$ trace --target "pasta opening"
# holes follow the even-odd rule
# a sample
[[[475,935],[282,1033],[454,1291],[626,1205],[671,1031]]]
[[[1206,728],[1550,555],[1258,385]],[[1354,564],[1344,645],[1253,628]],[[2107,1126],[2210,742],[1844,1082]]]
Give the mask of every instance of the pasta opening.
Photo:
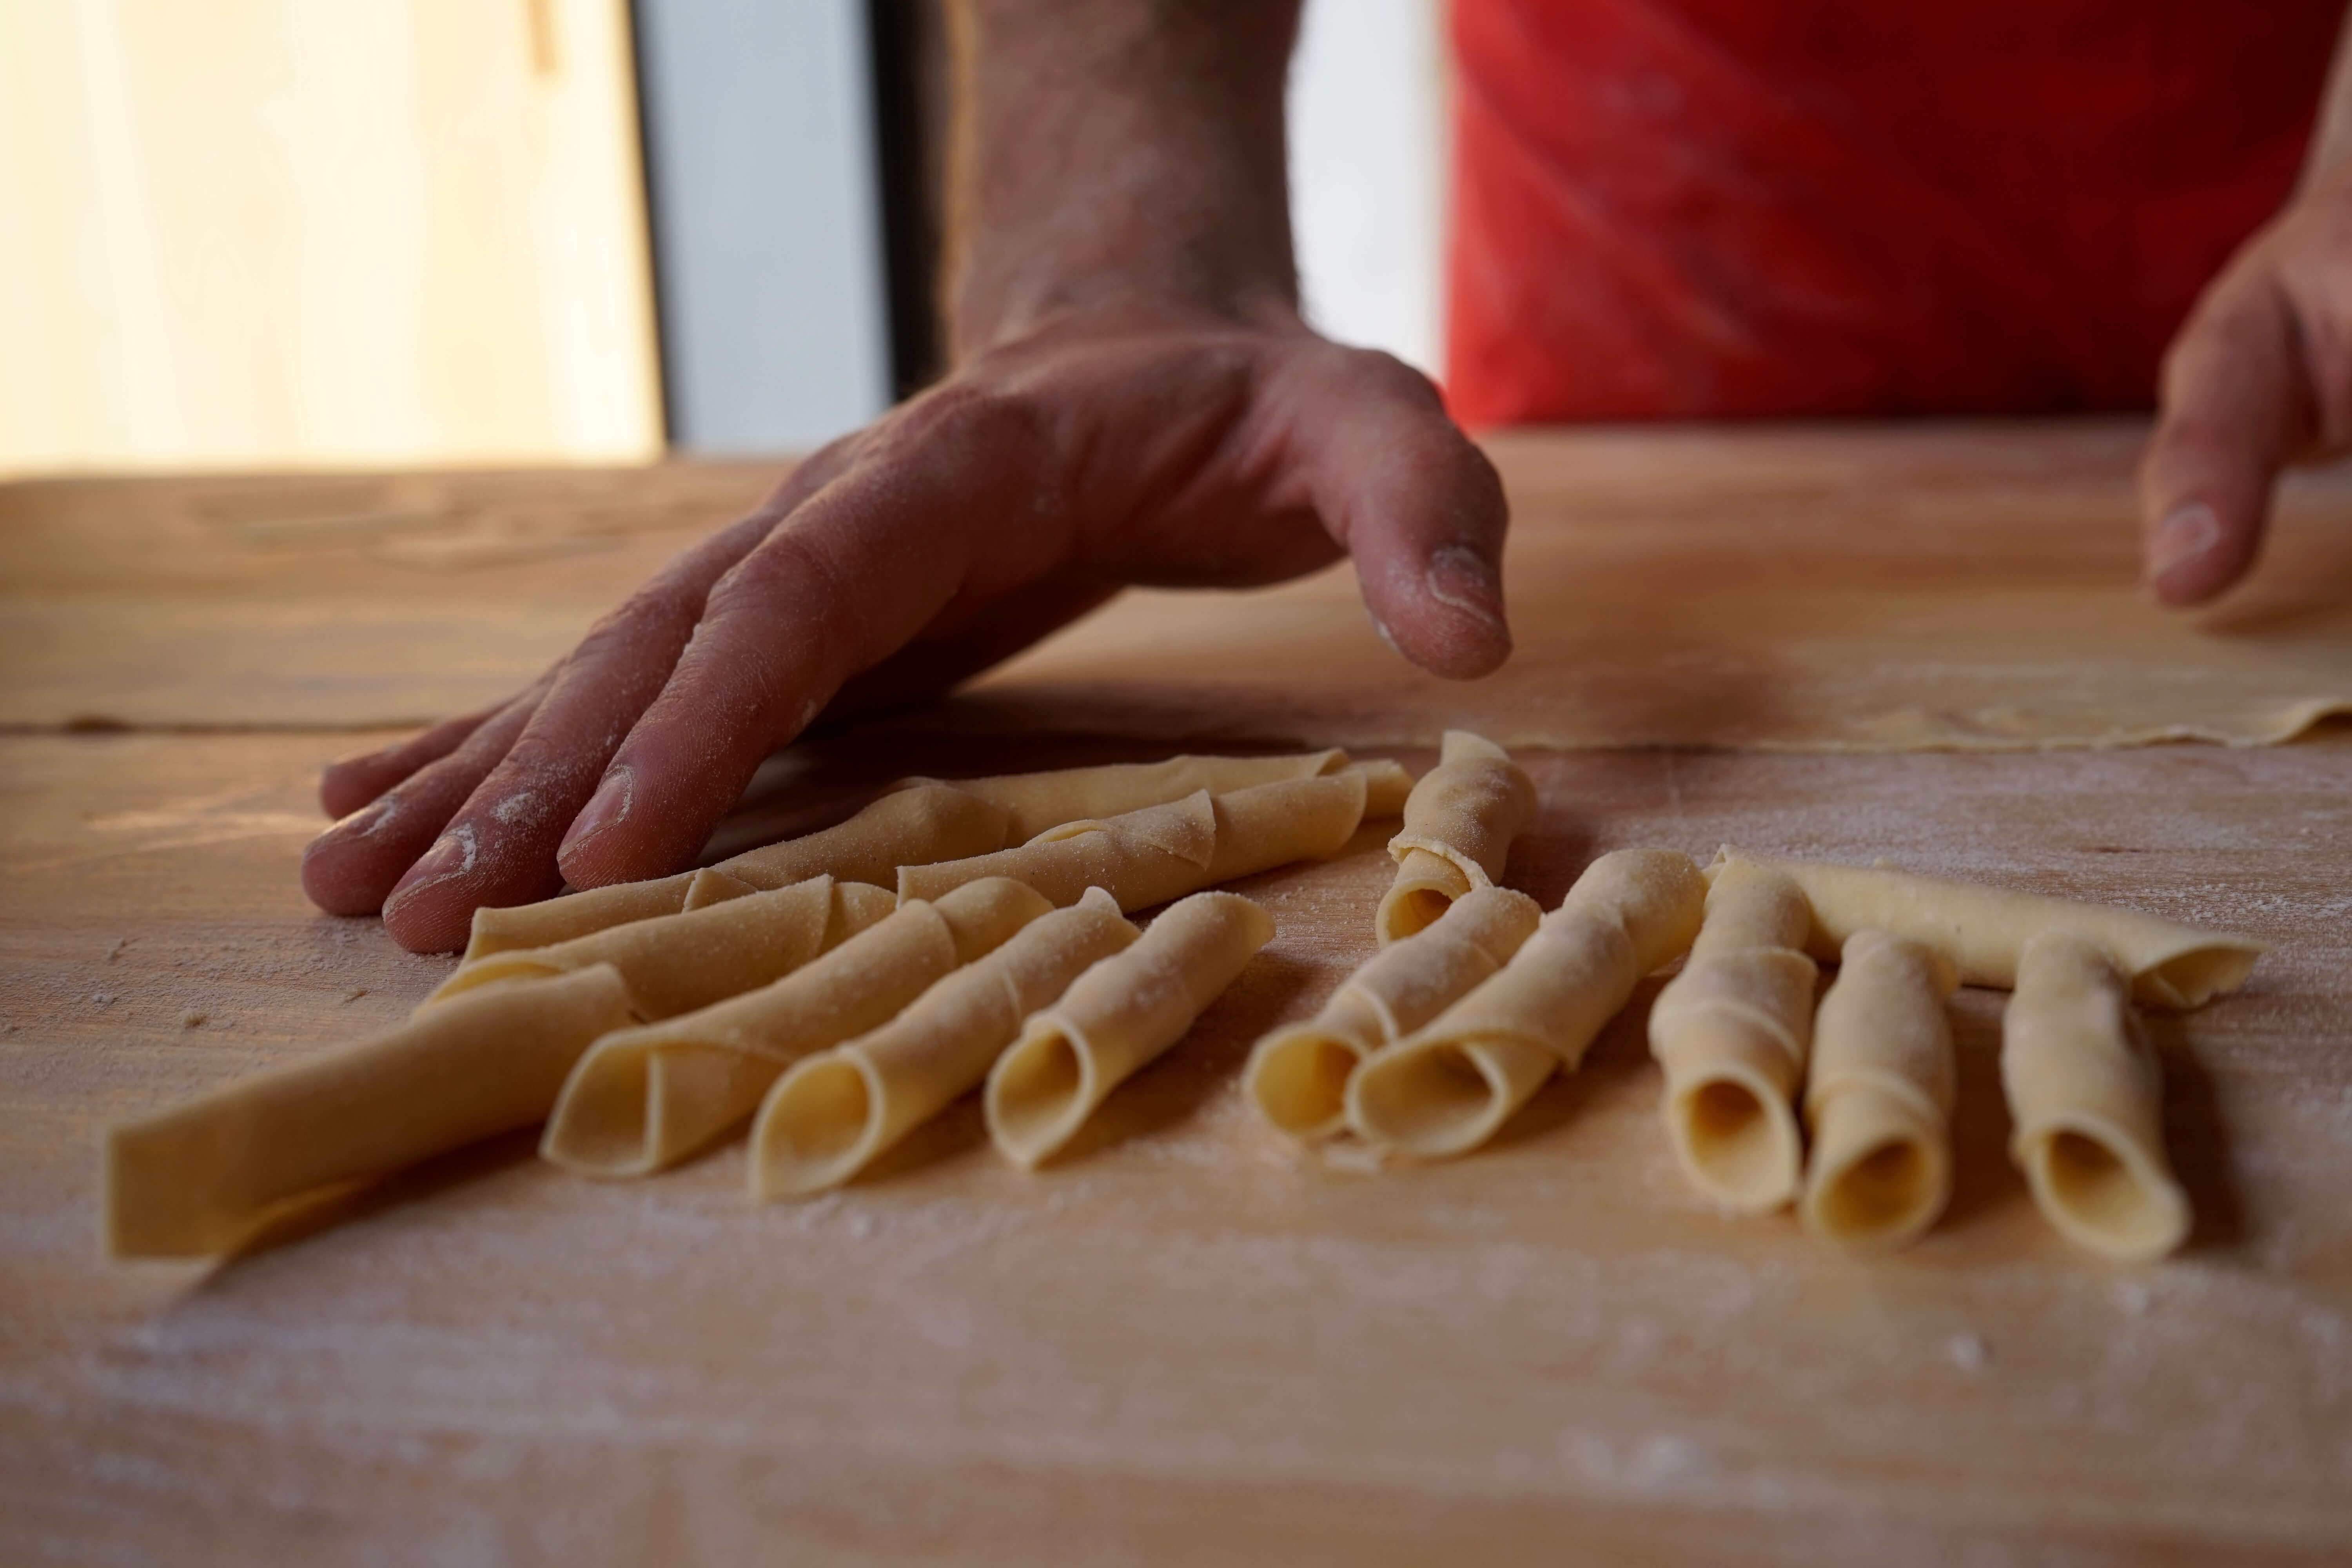
[[[2042,1153],[2042,1184],[2050,1201],[2087,1243],[2121,1255],[2147,1255],[2170,1248],[2186,1225],[2178,1195],[2151,1183],[2103,1139],[2075,1129],[2061,1129],[2045,1141]]]
[[[1483,1064],[1464,1044],[1449,1042],[1402,1053],[1369,1068],[1350,1085],[1360,1131],[1414,1152],[1450,1152],[1471,1145],[1483,1133],[1507,1088],[1491,1080]]]
[[[2179,1009],[2192,1009],[2200,1006],[2216,995],[2236,989],[2246,979],[2261,954],[2259,948],[2220,944],[2189,949],[2140,973],[2134,989],[2140,997]]]
[[[648,1145],[648,1108],[652,1094],[651,1054],[641,1050],[590,1052],[568,1083],[541,1138],[541,1155],[555,1163],[590,1174],[617,1173],[640,1166],[652,1152]]]
[[[1084,1108],[1085,1066],[1075,1045],[1058,1029],[1034,1036],[1017,1045],[1002,1062],[988,1085],[987,1113],[992,1131],[1007,1152],[1026,1163],[1034,1163],[1052,1152],[1074,1131]]]
[[[860,1066],[842,1057],[833,1057],[806,1060],[777,1085],[757,1128],[754,1173],[761,1193],[803,1193],[843,1180],[855,1172],[878,1107]]]
[[[1382,910],[1384,933],[1390,941],[1399,941],[1415,935],[1436,922],[1452,906],[1454,900],[1447,892],[1435,888],[1422,887],[1400,889],[1392,895]]]
[[[1311,1136],[1337,1131],[1343,1121],[1348,1084],[1362,1058],[1355,1047],[1332,1036],[1305,1030],[1269,1042],[1252,1066],[1248,1088],[1262,1113],[1280,1130],[1297,1136]]]
[[[1777,1100],[1769,1104],[1751,1085],[1717,1077],[1704,1081],[1682,1096],[1678,1121],[1692,1172],[1717,1200],[1740,1207],[1768,1205],[1785,1200],[1793,1185],[1798,1162],[1790,1116]]]
[[[1872,1239],[1905,1230],[1916,1222],[1922,1209],[1933,1199],[1933,1171],[1926,1153],[1912,1139],[1897,1138],[1878,1144],[1837,1173],[1820,1199],[1820,1215],[1828,1231],[1843,1239]]]

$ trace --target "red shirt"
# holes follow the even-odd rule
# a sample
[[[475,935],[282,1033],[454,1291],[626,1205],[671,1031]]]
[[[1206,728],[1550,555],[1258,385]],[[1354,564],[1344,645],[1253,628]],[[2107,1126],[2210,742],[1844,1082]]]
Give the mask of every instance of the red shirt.
[[[1448,306],[1448,395],[1456,414],[1473,425],[1565,420],[2048,411],[2147,405],[2164,348],[2201,287],[2290,192],[2313,121],[2346,0],[1454,0],[1456,142]]]

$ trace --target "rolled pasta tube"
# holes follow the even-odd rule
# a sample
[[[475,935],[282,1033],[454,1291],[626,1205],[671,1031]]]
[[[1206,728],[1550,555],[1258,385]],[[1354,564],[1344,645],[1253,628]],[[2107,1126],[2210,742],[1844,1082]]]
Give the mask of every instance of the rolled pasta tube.
[[[1704,921],[1685,966],[1659,994],[1647,1021],[1651,1050],[1664,1071],[1664,1110],[1672,1146],[1686,1175],[1714,1204],[1736,1213],[1767,1213],[1797,1196],[1802,1173],[1802,1144],[1794,1109],[1811,1033],[1816,965],[1801,950],[1811,921],[1806,900],[1792,879],[1775,870],[1743,861],[1727,865],[1714,878],[1706,894]]]
[[[1180,755],[1158,763],[1118,764],[953,781],[951,786],[1007,809],[1010,823],[1004,838],[988,849],[1023,843],[1070,822],[1104,818],[1182,799],[1204,790],[1213,796],[1267,784],[1352,771],[1365,773],[1377,792],[1389,795],[1387,815],[1394,815],[1403,803],[1397,784],[1409,792],[1412,780],[1394,762],[1351,763],[1344,751],[1334,749],[1316,752],[1259,757]]]
[[[688,912],[636,921],[548,948],[499,952],[460,964],[426,1000],[420,1011],[445,1004],[452,997],[497,982],[557,974],[601,963],[612,963],[628,983],[637,1013],[647,1021],[673,1017],[768,984],[887,917],[897,905],[893,896],[880,888],[820,877],[783,889],[747,896]]]
[[[107,1130],[104,1142],[104,1243],[116,1257],[198,1257],[232,1249],[284,1204],[338,1183],[391,1171],[543,1118],[577,1057],[599,1036],[631,1022],[629,990],[616,969],[601,964],[558,977],[480,991],[425,1012],[382,1035],[226,1085],[181,1106]]]
[[[1103,889],[1126,910],[1146,908],[1210,886],[1297,860],[1327,858],[1342,848],[1360,821],[1366,785],[1363,774],[1342,773],[1254,786],[1217,797],[1201,792],[1181,801],[1108,818],[1066,824],[1015,849],[937,865],[902,867],[898,877],[901,899],[935,898],[949,889],[982,876],[1011,876],[1038,889],[1060,907],[1072,904],[1091,887]]]
[[[998,1058],[987,1080],[984,1103],[989,1133],[1000,1152],[1018,1164],[1033,1169],[1062,1149],[1118,1085],[1177,1042],[1274,934],[1274,922],[1260,906],[1234,893],[1203,892],[1186,897],[1158,916],[1137,942],[1087,968],[1055,1005],[1028,1017],[1017,1041]]]
[[[1402,828],[1388,847],[1399,865],[1399,875],[1376,913],[1376,933],[1382,945],[1406,937],[1432,923],[1453,900],[1474,889],[1494,885],[1501,877],[1513,839],[1533,820],[1538,803],[1533,784],[1501,746],[1465,731],[1447,731],[1443,739],[1440,763],[1415,784],[1403,808]]]
[[[2067,931],[2100,947],[2126,974],[2137,1002],[2176,1009],[2194,1008],[2241,985],[2267,945],[2246,936],[2205,931],[2137,911],[1920,876],[1885,866],[1864,868],[1749,856],[1727,847],[1717,853],[1717,867],[1742,858],[1783,871],[1803,889],[1814,914],[1810,946],[1815,957],[1829,961],[1853,931],[1871,928],[1924,942],[1953,959],[1963,984],[2013,988],[2021,948],[2041,931]]]
[[[1009,879],[989,879],[956,889],[936,903],[913,902],[765,988],[664,1022],[617,1030],[596,1041],[572,1071],[547,1124],[540,1151],[545,1158],[583,1174],[623,1177],[652,1173],[695,1153],[745,1121],[777,1078],[798,1059],[878,1027],[947,973],[993,951],[1051,907],[1040,894]]]
[[[1543,911],[1533,899],[1510,889],[1494,887],[1470,890],[1453,902],[1433,924],[1381,950],[1347,979],[1313,1020],[1276,1030],[1258,1041],[1244,1070],[1244,1088],[1251,1100],[1275,1127],[1299,1138],[1327,1137],[1345,1129],[1347,1082],[1360,1062],[1386,1044],[1418,1029],[1501,968],[1536,930]]]
[[[1956,1095],[1953,1037],[1946,1004],[1958,982],[1952,963],[1923,943],[1865,930],[1844,942],[1839,973],[1817,1010],[1805,1106],[1813,1142],[1799,1214],[1809,1230],[1849,1247],[1890,1248],[1906,1246],[1930,1228],[1949,1200],[1952,1161],[1949,1120]]]
[[[2190,1205],[2171,1172],[2162,1141],[2160,1070],[2130,1008],[2125,978],[2101,946],[2067,931],[2048,930],[2025,942],[2018,962],[2015,991],[2004,1014],[2001,1077],[2012,1122],[2011,1157],[2025,1172],[2036,1205],[2055,1228],[2076,1244],[2120,1260],[2150,1260],[2177,1249],[2191,1228]]]
[[[1689,858],[1671,851],[1636,848],[1604,855],[1589,866],[1558,910],[1548,915],[1503,968],[1419,1031],[1374,1053],[1350,1078],[1347,1092],[1348,1123],[1360,1136],[1424,1158],[1462,1153],[1486,1142],[1557,1070],[1574,1068],[1599,1031],[1624,1005],[1639,978],[1688,948],[1700,924],[1706,885]]]
[[[887,888],[894,884],[898,865],[960,858],[1000,848],[1008,841],[1005,809],[941,784],[925,783],[887,794],[834,827],[737,855],[709,869],[754,889],[771,891],[823,876]],[[682,911],[719,899],[727,884],[688,871],[673,877],[597,889],[524,906],[477,910],[464,960],[468,963],[498,952],[554,946],[626,923]]]
[[[772,1087],[755,1119],[751,1142],[751,1187],[755,1198],[814,1192],[845,1182],[911,1131],[982,1081],[1030,1014],[1053,1004],[1090,964],[1135,942],[1138,933],[1108,893],[1093,889],[1073,906],[1038,918],[998,950],[936,983],[893,1021],[864,1036],[800,1061]]]

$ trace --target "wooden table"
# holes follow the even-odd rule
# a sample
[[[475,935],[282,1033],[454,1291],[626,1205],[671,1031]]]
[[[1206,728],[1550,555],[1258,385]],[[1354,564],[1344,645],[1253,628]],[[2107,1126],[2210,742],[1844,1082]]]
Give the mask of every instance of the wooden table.
[[[1641,841],[1703,852],[1725,840],[2057,889],[2250,931],[2279,944],[2243,994],[2156,1028],[2166,1049],[2168,1137],[2200,1216],[2192,1247],[2161,1267],[2118,1269],[2070,1249],[2040,1222],[2009,1164],[1993,1057],[2000,997],[1962,994],[1958,1187],[1950,1215],[1921,1247],[1885,1259],[1831,1255],[1784,1218],[1735,1223],[1703,1210],[1671,1166],[1635,1007],[1485,1154],[1438,1167],[1374,1171],[1352,1156],[1302,1154],[1255,1121],[1236,1095],[1235,1068],[1256,1033],[1307,1011],[1362,952],[1385,866],[1372,830],[1341,860],[1255,879],[1281,935],[1182,1047],[1120,1091],[1075,1158],[1032,1176],[1002,1166],[966,1104],[850,1190],[809,1204],[750,1206],[740,1146],[640,1184],[585,1184],[539,1163],[526,1136],[464,1152],[348,1198],[262,1249],[213,1267],[108,1265],[96,1250],[96,1131],[107,1121],[398,1019],[447,966],[400,953],[373,923],[315,915],[293,882],[319,763],[367,736],[238,721],[230,691],[189,731],[159,710],[98,731],[24,714],[0,754],[0,1561],[2344,1561],[2352,1512],[2352,740],[2340,727],[2279,749],[1824,756],[1668,750],[1554,752],[1530,758],[1546,811],[1513,879],[1549,903],[1594,850]],[[518,564],[551,581],[550,626],[638,572],[666,534]],[[845,778],[940,762],[905,724],[830,748]],[[984,766],[1118,754],[1119,744],[1070,734],[990,742]],[[241,589],[302,618],[301,585]],[[45,517],[96,501],[80,491],[36,496]],[[154,503],[163,486],[118,488],[107,506]],[[143,603],[194,615],[160,578]]]

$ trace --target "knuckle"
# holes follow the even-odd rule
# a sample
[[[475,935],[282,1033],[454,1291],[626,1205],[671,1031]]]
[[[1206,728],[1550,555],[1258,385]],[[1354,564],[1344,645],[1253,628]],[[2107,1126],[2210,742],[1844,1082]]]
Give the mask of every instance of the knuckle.
[[[1051,395],[1035,388],[997,381],[963,381],[945,383],[911,402],[893,422],[887,446],[897,448],[948,443],[986,452],[1013,455],[1033,453],[1045,446],[1054,423]]]

